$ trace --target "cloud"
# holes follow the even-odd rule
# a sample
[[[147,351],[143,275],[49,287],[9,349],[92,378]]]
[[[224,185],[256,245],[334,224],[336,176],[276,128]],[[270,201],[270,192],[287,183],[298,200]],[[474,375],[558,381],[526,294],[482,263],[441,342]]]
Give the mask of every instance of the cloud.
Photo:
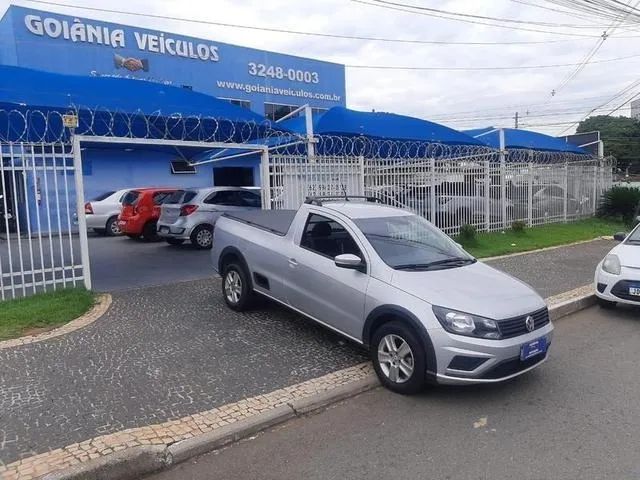
[[[390,43],[322,38],[245,30],[136,16],[100,13],[49,6],[22,1],[21,5],[201,37],[223,42],[353,65],[375,65],[473,67],[579,63],[598,40],[519,31],[438,19],[428,16],[391,10],[343,0],[294,1],[272,0],[265,2],[257,0],[192,0],[188,1],[112,0],[108,8],[171,16],[305,31],[443,41],[479,41],[502,42],[562,40],[561,42],[536,45],[448,46]],[[556,133],[566,125],[545,125],[575,121],[635,80],[639,59],[589,65],[570,83],[552,98],[550,92],[558,87],[574,67],[537,70],[481,71],[420,71],[347,69],[347,101],[349,107],[365,110],[383,110],[435,119],[456,128],[478,127],[487,125],[512,126],[514,112],[519,111],[524,124],[538,131]],[[514,18],[527,21],[568,23],[576,24],[584,21],[506,0],[480,2],[474,0],[429,1],[429,7],[482,15]],[[592,60],[635,55],[635,40],[611,37]],[[100,0],[64,0],[85,6],[102,7],[106,4]],[[600,35],[607,25],[598,25],[594,28],[580,31],[593,35]],[[0,12],[8,6],[8,0],[0,0]],[[549,29],[530,25],[526,28]]]

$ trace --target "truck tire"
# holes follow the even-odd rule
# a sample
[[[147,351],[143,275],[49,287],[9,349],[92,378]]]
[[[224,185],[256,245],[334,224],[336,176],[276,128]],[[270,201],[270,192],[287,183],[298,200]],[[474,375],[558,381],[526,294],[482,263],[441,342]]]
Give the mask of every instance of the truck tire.
[[[418,393],[424,388],[426,381],[426,354],[422,344],[412,328],[402,321],[395,320],[382,325],[374,332],[370,346],[370,353],[374,368],[381,383],[387,388],[397,393],[408,395]]]
[[[243,266],[234,262],[224,266],[222,278],[222,294],[226,304],[231,309],[239,312],[248,310],[252,306],[255,295],[252,288],[248,274]]]

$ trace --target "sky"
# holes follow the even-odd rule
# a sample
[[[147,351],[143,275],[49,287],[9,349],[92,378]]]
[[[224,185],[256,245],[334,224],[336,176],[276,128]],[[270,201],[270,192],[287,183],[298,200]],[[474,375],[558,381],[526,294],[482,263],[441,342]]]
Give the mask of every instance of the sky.
[[[505,42],[501,45],[447,45],[415,44],[326,38],[257,31],[121,14],[100,13],[21,0],[14,0],[12,4],[200,37],[212,40],[346,64],[347,107],[359,110],[386,111],[420,117],[460,129],[490,126],[513,127],[515,112],[520,116],[520,127],[551,134],[570,133],[574,128],[571,124],[580,120],[592,109],[605,103],[638,78],[640,33],[626,24],[615,29],[610,21],[579,18],[544,9],[558,7],[544,0],[391,0],[400,3],[477,15],[516,19],[528,23],[510,24],[552,33],[521,31],[436,18],[413,11],[401,11],[351,0],[180,0],[53,0],[60,3],[264,27],[345,35],[446,42]],[[355,68],[361,66],[475,68],[570,64],[580,63],[599,42],[599,37],[606,29],[610,34],[588,64],[563,87],[563,82],[577,67],[468,71],[399,70]],[[640,91],[640,85],[595,112],[606,114]],[[0,13],[4,13],[10,1],[0,0]],[[617,111],[616,115],[629,115],[628,105]],[[554,26],[531,25],[530,22],[553,22]],[[639,55],[623,60],[598,63],[604,60]],[[545,42],[533,44],[517,44],[513,42]],[[556,24],[581,26],[575,28]],[[566,33],[590,36],[571,36]]]

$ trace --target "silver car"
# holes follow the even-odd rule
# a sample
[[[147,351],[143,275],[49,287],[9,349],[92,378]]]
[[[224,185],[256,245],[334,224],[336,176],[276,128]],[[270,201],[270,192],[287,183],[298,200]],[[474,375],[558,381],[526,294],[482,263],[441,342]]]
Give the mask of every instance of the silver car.
[[[260,188],[256,187],[211,187],[207,188],[178,190],[162,205],[160,217],[157,224],[157,233],[172,245],[179,245],[188,240],[199,249],[208,249],[212,247],[214,225],[219,217],[226,212],[242,211],[261,208]]]
[[[116,191],[110,191],[96,197],[85,204],[85,215],[87,228],[92,230],[96,233],[109,236],[115,236],[121,234],[117,219],[122,209],[122,202],[126,193],[131,189],[124,189]]]
[[[321,201],[314,199],[296,211],[268,211],[227,213],[216,224],[213,255],[214,268],[222,275],[222,292],[228,307],[237,310],[247,309],[256,293],[270,298],[369,348],[376,373],[385,386],[400,393],[415,393],[427,382],[458,384],[500,382],[527,372],[545,362],[552,337],[553,328],[545,301],[526,284],[473,258],[447,236],[423,218],[407,211],[378,204],[353,201]]]

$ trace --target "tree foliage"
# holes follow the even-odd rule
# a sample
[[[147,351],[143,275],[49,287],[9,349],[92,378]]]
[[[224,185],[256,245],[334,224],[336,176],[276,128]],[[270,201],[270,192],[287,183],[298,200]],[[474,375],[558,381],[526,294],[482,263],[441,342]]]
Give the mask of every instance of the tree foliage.
[[[631,172],[640,172],[640,121],[627,117],[613,117],[600,115],[591,117],[581,122],[577,129],[577,133],[582,133],[594,131],[600,131],[601,139],[604,144],[604,152],[605,156],[613,155],[617,160],[618,167],[624,170],[628,167]]]

